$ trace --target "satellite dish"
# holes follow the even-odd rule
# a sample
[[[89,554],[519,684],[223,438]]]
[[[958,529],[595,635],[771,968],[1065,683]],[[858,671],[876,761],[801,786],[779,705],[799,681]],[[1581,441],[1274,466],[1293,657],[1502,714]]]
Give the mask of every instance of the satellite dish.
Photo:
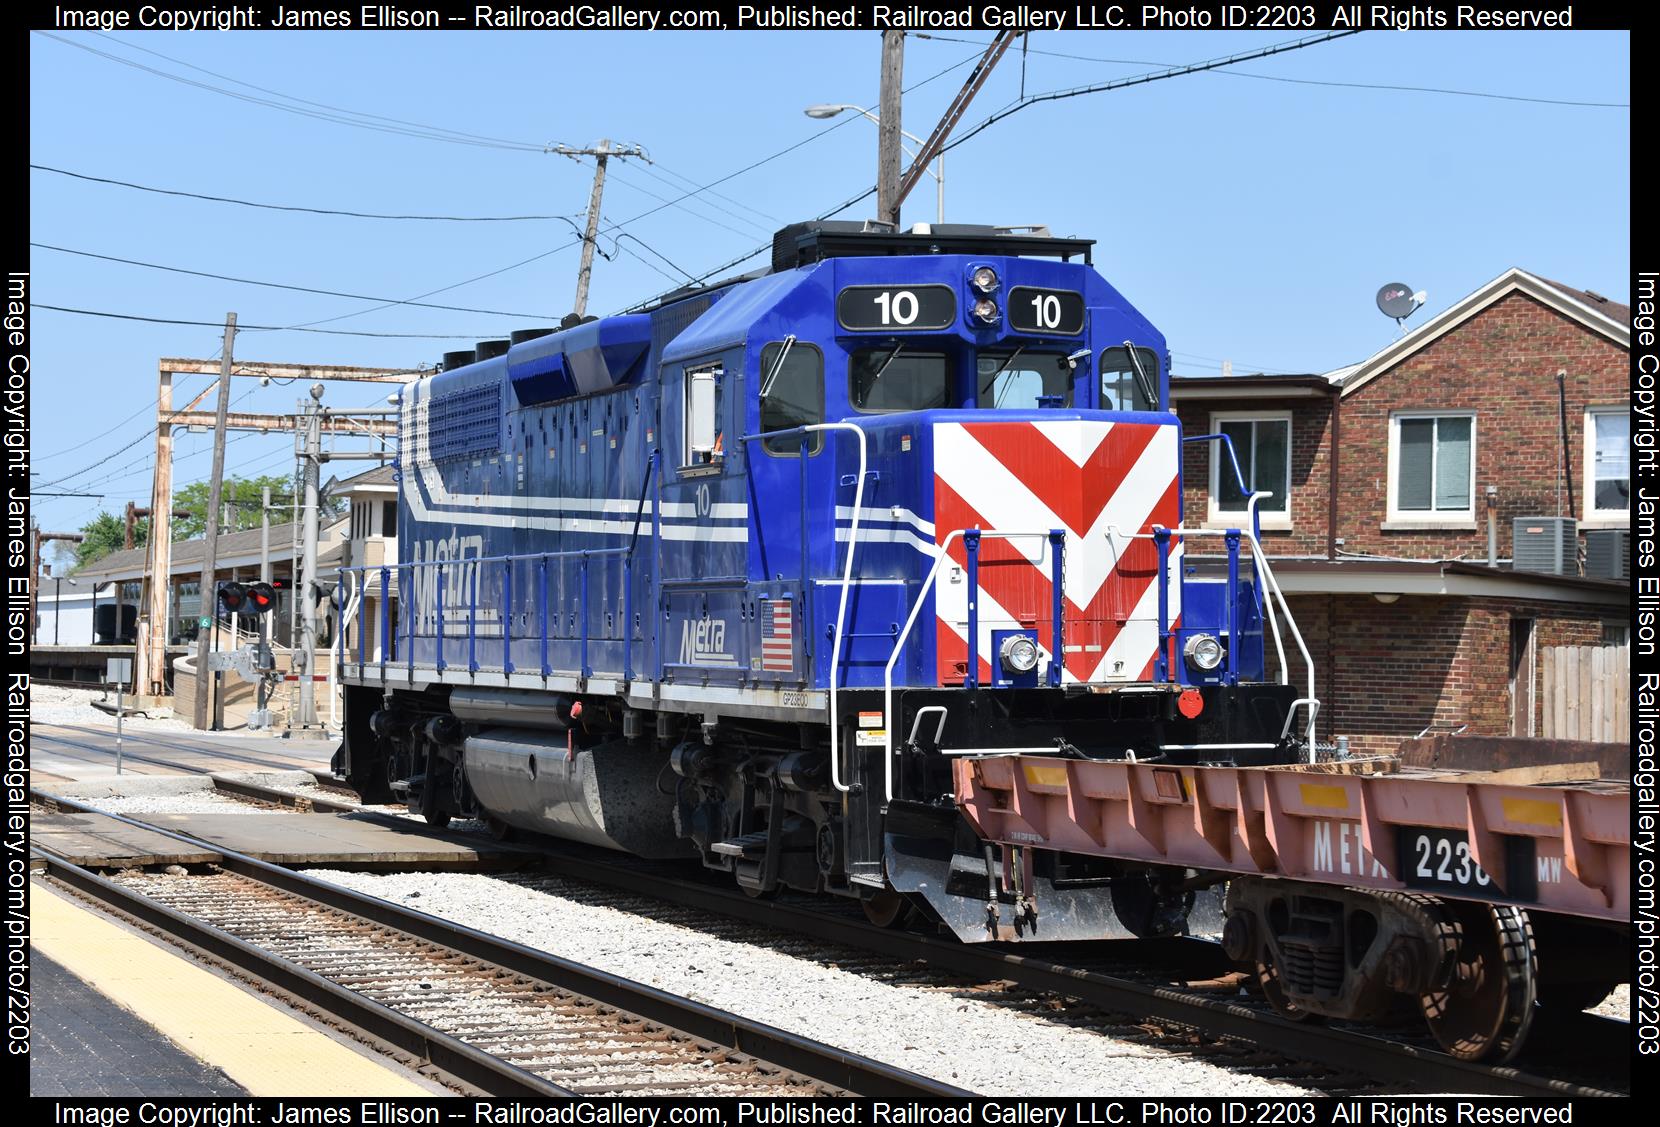
[[[1379,310],[1385,315],[1398,321],[1402,320],[1408,316],[1418,307],[1419,301],[1411,287],[1403,283],[1389,283],[1379,289],[1376,299]]]

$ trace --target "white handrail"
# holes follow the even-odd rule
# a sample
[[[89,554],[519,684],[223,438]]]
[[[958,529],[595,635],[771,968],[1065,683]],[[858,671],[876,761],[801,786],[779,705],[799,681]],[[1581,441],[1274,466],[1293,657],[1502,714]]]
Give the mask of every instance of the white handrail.
[[[885,799],[893,799],[892,673],[918,616],[943,564],[950,559],[948,549],[953,541],[971,529],[955,529],[948,533],[938,547],[935,558],[895,644],[884,671],[884,703],[883,718]],[[976,530],[982,539],[1010,539],[1032,536],[1047,538],[1050,532],[1020,532]],[[978,639],[972,636],[968,641],[970,662],[978,661]],[[977,599],[978,591],[968,591],[969,600]],[[1063,660],[1061,655],[1051,654],[1051,661]]]
[[[848,430],[857,435],[859,444],[859,468],[855,488],[854,504],[851,522],[829,672],[830,768],[832,785],[838,792],[849,793],[852,788],[841,780],[839,757],[839,735],[840,725],[836,707],[839,677],[839,661],[845,623],[845,614],[850,590],[854,555],[858,540],[859,525],[867,468],[867,441],[865,433],[858,425],[846,422],[829,422],[801,427],[807,433],[831,430]]]

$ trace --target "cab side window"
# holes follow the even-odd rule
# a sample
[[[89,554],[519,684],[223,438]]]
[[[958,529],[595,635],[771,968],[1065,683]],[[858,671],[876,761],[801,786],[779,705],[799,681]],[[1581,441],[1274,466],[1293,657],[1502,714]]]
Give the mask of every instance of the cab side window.
[[[718,365],[686,369],[683,380],[683,417],[681,466],[683,470],[713,469],[723,462],[725,439],[723,428],[723,369]]]
[[[762,349],[759,368],[760,392],[760,431],[765,433],[824,422],[824,362],[822,353],[816,346],[795,341],[769,343]],[[770,455],[798,455],[804,436],[809,440],[809,454],[816,454],[822,446],[822,432],[808,436],[796,435],[764,439],[763,446]]]
[[[1121,411],[1153,411],[1158,409],[1159,369],[1157,354],[1146,348],[1135,348],[1133,358],[1129,349],[1121,346],[1104,350],[1100,357],[1099,368],[1101,384],[1101,409]]]

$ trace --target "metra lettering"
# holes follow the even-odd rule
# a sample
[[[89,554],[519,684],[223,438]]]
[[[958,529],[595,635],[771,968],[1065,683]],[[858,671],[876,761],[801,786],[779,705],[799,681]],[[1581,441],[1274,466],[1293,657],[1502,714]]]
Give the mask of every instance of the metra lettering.
[[[1349,822],[1334,822],[1316,819],[1313,823],[1313,846],[1312,867],[1314,871],[1388,879],[1389,875],[1385,867],[1363,846],[1359,824]]]
[[[417,609],[417,630],[424,634],[436,634],[438,617],[437,594],[437,579],[440,569],[444,574],[444,615],[447,633],[465,629],[465,611],[458,615],[455,609],[468,607],[477,565],[476,560],[484,554],[483,536],[475,535],[414,542],[411,581],[414,605]],[[444,561],[444,566],[426,566],[438,561]]]
[[[734,664],[736,660],[734,656],[726,652],[724,643],[727,624],[724,619],[705,618],[694,621],[688,619],[683,625],[680,659],[681,664]]]

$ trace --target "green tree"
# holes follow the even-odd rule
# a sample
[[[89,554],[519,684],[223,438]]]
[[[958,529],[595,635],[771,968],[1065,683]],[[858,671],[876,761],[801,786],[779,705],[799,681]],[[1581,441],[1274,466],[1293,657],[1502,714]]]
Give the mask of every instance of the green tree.
[[[82,526],[83,540],[74,546],[75,570],[86,566],[124,547],[125,526],[123,518],[107,512],[101,512],[93,520]],[[147,543],[148,519],[141,519],[135,522],[134,538],[135,546],[140,547]]]
[[[229,514],[222,513],[218,531],[225,533],[260,527],[262,489],[269,487],[272,494],[272,524],[291,520],[292,486],[290,477],[260,476],[249,478],[227,478],[222,485],[222,502]],[[190,512],[188,517],[175,517],[172,527],[174,541],[200,538],[205,535],[210,485],[209,481],[197,481],[174,493],[174,510]]]

